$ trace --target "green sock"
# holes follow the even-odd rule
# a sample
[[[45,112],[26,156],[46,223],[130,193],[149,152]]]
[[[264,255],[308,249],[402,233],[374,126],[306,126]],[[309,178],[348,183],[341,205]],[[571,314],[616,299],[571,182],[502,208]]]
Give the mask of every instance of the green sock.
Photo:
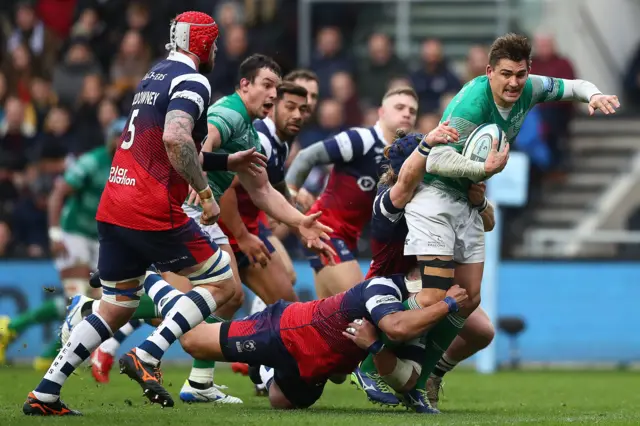
[[[66,305],[63,297],[57,297],[46,301],[37,308],[26,312],[11,320],[8,328],[17,334],[21,333],[30,327],[34,325],[49,322],[56,320],[64,320],[66,312]]]
[[[416,389],[426,389],[426,383],[435,366],[451,343],[458,334],[463,326],[466,319],[456,314],[450,314],[442,320],[433,328],[427,334],[425,354],[425,358],[422,367],[422,371],[416,385]]]
[[[188,381],[191,386],[197,389],[203,389],[209,387],[213,380],[214,369],[216,364],[216,361],[210,361],[194,359],[193,361],[192,368]],[[224,322],[221,318],[212,315],[204,319],[204,321],[209,324]]]
[[[140,303],[133,316],[132,319],[153,319],[161,317],[158,312],[156,307],[152,299],[147,295],[143,295],[140,299]]]
[[[378,373],[374,363],[372,355],[368,355],[362,362],[359,367],[362,372],[366,374],[371,374]],[[405,310],[417,309],[421,308],[415,303],[415,297],[411,297],[403,302]],[[396,344],[392,343],[386,335],[387,334],[381,333],[381,338],[384,344],[388,346],[392,346]]]
[[[50,359],[54,359],[58,354],[62,346],[59,336],[56,336],[54,340],[49,344],[41,354],[40,356],[41,358]]]

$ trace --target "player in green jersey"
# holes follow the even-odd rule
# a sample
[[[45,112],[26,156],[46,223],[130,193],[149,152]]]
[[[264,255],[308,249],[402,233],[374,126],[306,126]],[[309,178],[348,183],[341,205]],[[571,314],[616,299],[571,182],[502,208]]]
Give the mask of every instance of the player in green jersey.
[[[209,135],[201,150],[229,153],[233,153],[253,148],[262,149],[258,134],[252,123],[256,119],[265,118],[271,110],[277,97],[277,86],[280,82],[280,67],[270,58],[263,55],[252,55],[241,64],[239,72],[240,77],[235,93],[220,99],[208,108]],[[284,223],[299,230],[303,237],[317,231],[330,229],[315,221],[318,216],[305,216],[294,208],[285,198],[270,185],[264,171],[257,176],[246,174],[238,174],[238,182],[243,185],[257,206],[271,216]],[[195,360],[191,373],[180,393],[182,401],[197,402],[242,403],[239,399],[225,394],[213,382],[213,374],[215,363]],[[217,224],[212,225],[201,225],[205,231],[227,255],[224,261],[229,264],[233,272],[236,291],[235,296],[215,313],[220,317],[230,319],[242,305],[244,298],[236,261],[228,239]],[[230,188],[236,177],[236,173],[228,171],[207,172],[209,183],[217,202],[226,190]],[[192,197],[182,206],[187,214],[198,222],[201,212]],[[184,291],[190,284],[185,280],[173,274],[166,279]],[[322,245],[317,248],[321,251],[331,250],[326,246]],[[215,321],[212,317],[206,321]]]
[[[484,234],[481,219],[477,209],[468,202],[466,194],[472,179],[476,181],[486,179],[502,170],[508,160],[508,147],[502,152],[497,151],[497,139],[485,163],[469,160],[460,154],[468,137],[475,128],[484,123],[495,123],[506,133],[509,143],[514,141],[528,111],[538,103],[563,100],[588,103],[590,115],[599,110],[606,114],[614,113],[619,104],[617,97],[602,94],[594,84],[583,80],[567,80],[529,74],[531,62],[531,44],[524,36],[508,34],[495,40],[490,51],[486,75],[478,77],[466,84],[452,100],[445,111],[442,120],[450,120],[450,125],[459,131],[459,143],[439,146],[432,150],[427,161],[426,173],[423,182],[404,212],[409,230],[405,245],[405,255],[417,255],[423,287],[431,289],[436,297],[442,297],[454,281],[468,291],[471,303],[457,314],[451,314],[428,333],[427,356],[418,385],[423,389],[430,374],[446,349],[461,329],[467,317],[480,304],[480,291],[484,262]]]

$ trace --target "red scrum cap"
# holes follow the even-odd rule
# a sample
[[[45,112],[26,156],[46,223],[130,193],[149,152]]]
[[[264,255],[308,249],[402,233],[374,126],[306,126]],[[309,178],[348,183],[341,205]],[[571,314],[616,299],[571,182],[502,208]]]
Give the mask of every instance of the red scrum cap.
[[[217,24],[212,17],[202,12],[188,11],[179,15],[172,21],[170,29],[170,42],[166,47],[171,50],[178,48],[193,54],[198,57],[201,63],[205,63],[209,61],[213,55],[215,50],[214,45],[219,33]]]

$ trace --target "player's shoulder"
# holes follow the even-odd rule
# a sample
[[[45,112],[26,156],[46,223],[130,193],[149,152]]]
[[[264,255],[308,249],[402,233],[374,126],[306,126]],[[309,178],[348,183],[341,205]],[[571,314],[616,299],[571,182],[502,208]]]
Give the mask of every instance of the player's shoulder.
[[[403,298],[403,288],[405,287],[404,280],[404,276],[400,274],[395,274],[388,277],[380,277],[378,276],[371,278],[363,283],[367,292],[371,294],[392,294],[397,296],[401,301]]]
[[[384,146],[384,144],[381,130],[376,126],[370,126],[368,127],[352,127],[336,135],[335,137],[338,142],[344,144],[357,145],[361,145],[365,154],[373,147],[377,145]]]
[[[209,118],[218,117],[222,117],[236,126],[252,124],[245,106],[238,94],[234,92],[234,94],[222,97],[212,104],[208,109],[207,114]]]

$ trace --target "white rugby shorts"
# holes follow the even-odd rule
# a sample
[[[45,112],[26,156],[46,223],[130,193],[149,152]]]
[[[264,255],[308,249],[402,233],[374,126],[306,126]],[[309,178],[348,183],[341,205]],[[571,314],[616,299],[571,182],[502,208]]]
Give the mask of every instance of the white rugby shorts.
[[[229,241],[228,237],[224,234],[220,227],[217,223],[212,225],[205,225],[200,222],[200,218],[202,214],[201,210],[185,203],[182,206],[183,211],[191,218],[195,220],[203,231],[211,238],[211,240],[219,246],[222,245],[229,245]]]
[[[67,252],[65,255],[57,257],[54,262],[56,269],[59,271],[82,265],[87,265],[92,270],[96,270],[98,262],[99,241],[77,234],[73,234],[63,231],[62,236],[62,240]]]
[[[433,187],[421,184],[411,201],[405,207],[405,216],[409,231],[405,242],[404,255],[432,255],[453,256],[454,261],[458,263],[477,263],[484,262],[485,254],[485,237],[482,219],[477,210],[472,208],[466,200],[456,200],[453,196]]]

